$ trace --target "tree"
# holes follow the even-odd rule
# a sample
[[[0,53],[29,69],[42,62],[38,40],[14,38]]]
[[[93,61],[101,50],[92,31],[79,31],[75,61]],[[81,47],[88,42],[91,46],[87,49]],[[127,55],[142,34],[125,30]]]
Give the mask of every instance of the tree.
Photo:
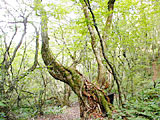
[[[92,83],[82,74],[74,67],[66,67],[56,61],[55,56],[53,55],[51,50],[49,46],[48,24],[48,20],[47,13],[40,1],[36,1],[36,9],[37,7],[40,12],[41,16],[41,27],[42,47],[41,52],[43,60],[51,76],[58,80],[59,80],[69,85],[76,94],[78,97],[80,105],[80,115],[82,119],[86,119],[90,118],[91,115],[95,114],[98,116],[102,116],[103,114],[107,114],[109,118],[110,117],[111,117],[112,112],[111,111],[112,107],[110,103],[109,104],[109,99],[103,89],[107,89],[109,85],[105,78],[107,70],[111,72],[119,87],[119,83],[115,72],[113,67],[109,61],[108,60],[104,52],[104,46],[103,44],[104,42],[101,36],[97,26],[94,14],[91,8],[89,0],[87,1],[83,0],[85,1],[81,1],[82,7],[82,9],[84,12],[85,17],[87,26],[90,34],[91,40],[92,49],[94,54],[95,55],[98,66],[98,75],[97,82],[98,84],[96,85]],[[110,11],[110,15],[108,17],[106,21],[105,31],[103,37],[105,39],[107,39],[107,32],[110,27],[112,21],[112,17],[114,5],[115,0],[110,0],[108,3],[108,10]],[[97,45],[97,38],[96,32],[97,32],[101,45]],[[102,61],[103,61],[103,58],[107,63],[107,69]],[[120,89],[118,87],[120,99],[121,101],[121,96]],[[94,27],[92,24],[92,18],[93,20]],[[89,13],[89,11],[91,13],[91,17]],[[94,29],[95,26],[95,31]]]
[[[6,116],[9,117],[9,112],[16,103],[17,103],[18,108],[21,100],[21,98],[20,94],[23,90],[24,85],[19,85],[19,81],[26,77],[29,73],[33,72],[36,68],[38,63],[39,40],[39,32],[37,28],[33,23],[28,20],[31,15],[32,12],[26,10],[25,12],[21,11],[19,11],[20,19],[18,19],[17,15],[13,14],[13,12],[18,13],[13,7],[9,6],[9,5],[5,0],[1,3],[4,3],[5,12],[8,14],[9,21],[0,21],[4,24],[1,25],[0,30],[2,34],[2,38],[4,47],[1,48],[0,71],[0,78],[1,76],[0,85],[0,101],[4,101],[9,103],[5,106],[1,112],[5,112]],[[33,39],[35,39],[35,49],[34,60],[33,65],[25,67],[28,69],[22,69],[23,66],[25,66],[24,64],[26,53],[26,51],[28,43],[26,41],[24,47],[23,44],[24,40],[27,33],[27,28],[29,23],[32,26],[35,31],[35,35]],[[16,60],[19,56],[21,57],[20,62],[21,63],[15,66],[14,67]],[[23,45],[24,49],[22,53],[22,56],[20,55],[19,50]],[[17,35],[18,36],[17,43],[16,41],[16,46],[14,45]],[[13,98],[17,100],[14,104],[13,102]],[[20,35],[19,30],[22,30],[21,34]]]
[[[151,107],[156,108],[151,115],[142,115],[142,110],[146,111],[142,99],[149,104],[143,96],[145,89],[151,89],[147,96],[147,100],[155,100],[154,97],[157,97],[157,93],[159,78],[159,32],[159,20],[160,12],[159,1],[153,0],[123,0],[119,1],[111,0],[91,0],[61,0],[57,1],[27,0],[27,2],[22,0],[16,0],[17,5],[21,8],[14,7],[3,0],[2,11],[5,11],[4,16],[5,19],[0,21],[0,57],[0,84],[0,105],[0,113],[7,110],[6,115],[11,111],[15,112],[15,108],[20,112],[23,105],[27,105],[37,114],[43,114],[45,103],[49,102],[46,100],[61,101],[57,104],[69,104],[63,102],[63,98],[69,99],[70,91],[69,87],[77,94],[80,105],[82,119],[88,119],[92,117],[101,117],[107,114],[109,118],[115,119],[122,118],[121,113],[127,114],[125,117],[130,117],[130,113],[123,111],[129,109],[136,104],[135,99],[140,101],[141,105],[137,104],[139,107],[138,114],[132,116],[138,117],[137,115],[149,118],[151,119],[159,114],[153,115],[157,108],[153,102]],[[43,59],[38,59],[38,39],[42,39],[42,46],[41,53]],[[109,95],[110,91],[115,93],[115,99],[114,108],[112,108],[110,96],[113,97],[113,94]],[[119,108],[123,107],[119,117],[115,117],[118,111],[111,113],[115,107]],[[41,25],[41,38],[37,28]],[[130,100],[135,102],[131,105],[126,102]],[[36,47],[36,51],[31,48],[31,44]],[[65,91],[61,90],[59,86],[65,87]],[[5,103],[9,109],[3,109]],[[155,95],[150,95],[152,90]],[[64,96],[58,94],[64,92]],[[31,33],[33,27],[35,31]],[[54,82],[54,78],[59,81]],[[33,64],[29,62],[34,60]]]

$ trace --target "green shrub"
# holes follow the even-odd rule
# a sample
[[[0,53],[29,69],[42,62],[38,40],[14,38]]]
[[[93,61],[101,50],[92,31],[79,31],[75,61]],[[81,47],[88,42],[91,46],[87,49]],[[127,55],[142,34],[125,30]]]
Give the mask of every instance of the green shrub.
[[[115,120],[122,119],[122,116],[124,116],[128,118],[130,120],[159,120],[160,118],[160,85],[156,85],[158,86],[156,88],[152,88],[144,90],[140,93],[137,93],[134,98],[130,98],[130,100],[129,101],[125,103],[124,108],[118,111],[117,110],[115,114],[113,114],[113,118],[117,119]]]

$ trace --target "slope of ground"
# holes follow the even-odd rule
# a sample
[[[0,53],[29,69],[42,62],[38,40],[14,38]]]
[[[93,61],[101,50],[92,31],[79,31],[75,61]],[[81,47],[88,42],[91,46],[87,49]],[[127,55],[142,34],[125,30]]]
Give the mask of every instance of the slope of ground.
[[[76,120],[80,119],[80,112],[78,103],[77,103],[75,104],[74,104],[70,107],[67,108],[63,114],[55,115],[49,115],[39,116],[39,117],[35,119],[35,118],[30,119],[33,120]]]

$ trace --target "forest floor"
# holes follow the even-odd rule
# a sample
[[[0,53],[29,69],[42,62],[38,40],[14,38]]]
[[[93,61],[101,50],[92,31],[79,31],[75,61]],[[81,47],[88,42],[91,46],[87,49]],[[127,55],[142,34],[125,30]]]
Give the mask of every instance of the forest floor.
[[[57,115],[47,115],[39,116],[38,118],[34,119],[31,120],[76,120],[77,118],[77,120],[81,117],[80,116],[79,104],[77,103],[73,104],[72,103],[71,107],[69,107],[64,111],[65,112]]]

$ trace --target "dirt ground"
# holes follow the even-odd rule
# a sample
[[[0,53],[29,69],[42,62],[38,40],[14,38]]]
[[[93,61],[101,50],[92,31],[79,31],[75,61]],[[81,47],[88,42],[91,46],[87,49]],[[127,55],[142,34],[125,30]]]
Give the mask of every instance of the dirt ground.
[[[71,107],[67,108],[63,114],[55,115],[49,115],[39,116],[39,117],[35,119],[36,118],[29,119],[32,120],[79,120],[80,118],[80,113],[79,106],[76,102],[76,104],[73,104]]]

